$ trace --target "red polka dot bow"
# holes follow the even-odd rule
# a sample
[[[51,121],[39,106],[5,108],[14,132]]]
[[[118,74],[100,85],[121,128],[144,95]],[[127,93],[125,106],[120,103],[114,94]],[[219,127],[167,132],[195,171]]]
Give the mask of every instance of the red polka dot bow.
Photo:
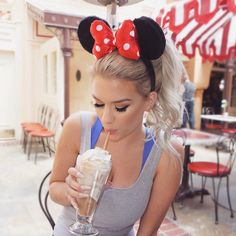
[[[92,52],[97,57],[95,58],[99,59],[115,50],[117,48],[121,56],[131,59],[136,60],[140,59],[139,51],[139,47],[137,41],[137,35],[136,31],[135,26],[131,20],[126,20],[121,24],[119,28],[116,32],[114,37],[111,29],[104,21],[100,20],[96,20],[91,24],[90,31],[95,41]]]

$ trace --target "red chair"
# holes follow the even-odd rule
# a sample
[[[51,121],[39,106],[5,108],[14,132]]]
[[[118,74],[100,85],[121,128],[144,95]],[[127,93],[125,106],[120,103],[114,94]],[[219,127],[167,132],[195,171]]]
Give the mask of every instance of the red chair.
[[[47,107],[46,105],[42,104],[41,104],[38,109],[37,119],[36,121],[24,122],[21,123],[22,128],[24,128],[30,125],[41,125],[43,118],[44,113]]]
[[[224,128],[226,129],[222,129],[222,132],[224,136],[231,138],[235,140],[236,140],[236,129],[234,128]]]
[[[226,178],[227,195],[229,207],[231,213],[230,217],[234,217],[233,211],[230,198],[229,183],[229,179],[231,172],[232,167],[234,163],[236,155],[235,150],[235,144],[233,139],[223,138],[216,146],[216,162],[205,162],[201,161],[193,162],[188,164],[188,169],[191,174],[196,174],[202,177],[201,198],[200,202],[203,203],[203,199],[207,177],[212,179],[213,193],[213,198],[215,206],[215,224],[218,224],[218,206],[219,192],[221,184],[222,178]],[[226,163],[221,162],[223,158],[222,154],[227,153],[227,159]],[[215,179],[218,179],[217,191],[215,185]],[[224,157],[225,159],[225,154]]]
[[[22,140],[22,144],[24,152],[26,153],[28,138],[28,134],[33,131],[39,130],[43,130],[47,129],[45,126],[47,113],[48,109],[49,109],[47,105],[40,105],[38,111],[38,118],[36,122],[22,122],[21,124],[23,136]]]
[[[56,131],[58,127],[59,123],[59,116],[58,112],[57,112],[52,109],[49,110],[48,118],[47,129],[40,129],[32,131],[29,134],[30,140],[29,140],[28,159],[30,159],[30,157],[32,149],[32,145],[33,143],[40,144],[42,143],[44,151],[45,153],[46,151],[46,146],[48,149],[50,157],[51,155],[52,150],[54,153],[55,149],[55,137]],[[36,165],[37,159],[38,149],[38,145],[35,149],[35,157],[34,161]],[[50,142],[51,138],[53,142],[53,148],[51,147]]]

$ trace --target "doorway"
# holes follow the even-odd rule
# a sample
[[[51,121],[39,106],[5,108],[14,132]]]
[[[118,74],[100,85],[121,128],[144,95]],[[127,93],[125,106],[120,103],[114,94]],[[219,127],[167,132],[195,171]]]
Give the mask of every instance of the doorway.
[[[210,77],[210,83],[207,89],[204,91],[203,96],[203,103],[202,105],[203,109],[203,113],[208,114],[206,113],[217,114],[221,114],[222,111],[221,106],[222,98],[223,100],[224,82],[225,73],[224,69],[222,69],[214,65]]]

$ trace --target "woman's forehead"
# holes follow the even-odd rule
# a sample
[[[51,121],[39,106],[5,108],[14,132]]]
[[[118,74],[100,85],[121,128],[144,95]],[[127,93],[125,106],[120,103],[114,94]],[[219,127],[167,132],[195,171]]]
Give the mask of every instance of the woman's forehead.
[[[92,80],[92,95],[94,98],[101,99],[109,99],[110,101],[129,100],[133,100],[136,96],[140,96],[137,91],[134,83],[130,81],[124,79],[116,78],[105,78],[101,76],[95,76]]]
[[[136,87],[134,82],[119,78],[113,77],[104,77],[99,75],[92,77],[92,88],[95,89],[100,89],[101,87],[105,89],[106,88],[111,90],[114,89],[120,90],[121,94],[123,91],[136,92]]]

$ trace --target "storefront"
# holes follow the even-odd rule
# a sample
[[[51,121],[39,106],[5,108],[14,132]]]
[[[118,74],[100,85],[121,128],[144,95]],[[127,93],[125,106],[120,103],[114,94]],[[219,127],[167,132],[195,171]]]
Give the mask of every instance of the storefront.
[[[156,12],[156,21],[167,31],[167,35],[173,39],[175,43],[181,50],[183,54],[189,58],[191,58],[187,64],[188,64],[190,79],[196,84],[197,88],[195,96],[195,112],[196,128],[201,128],[201,122],[200,115],[202,112],[202,104],[205,106],[203,98],[204,92],[208,87],[210,83],[210,78],[213,79],[211,87],[214,85],[219,86],[217,77],[220,76],[220,82],[223,78],[224,84],[221,82],[221,89],[223,86],[223,92],[215,90],[219,96],[216,95],[217,99],[223,100],[223,106],[227,106],[225,110],[231,114],[235,111],[235,85],[234,81],[235,75],[236,42],[235,27],[236,29],[236,6],[235,1],[228,0],[224,1],[216,0],[209,1],[199,0],[188,0],[190,1],[176,2],[166,6],[158,12]],[[224,67],[219,75],[219,71],[215,71],[216,62],[222,62]],[[220,101],[215,101],[216,103],[217,112],[220,112],[218,108]],[[204,96],[207,97],[207,91]]]

